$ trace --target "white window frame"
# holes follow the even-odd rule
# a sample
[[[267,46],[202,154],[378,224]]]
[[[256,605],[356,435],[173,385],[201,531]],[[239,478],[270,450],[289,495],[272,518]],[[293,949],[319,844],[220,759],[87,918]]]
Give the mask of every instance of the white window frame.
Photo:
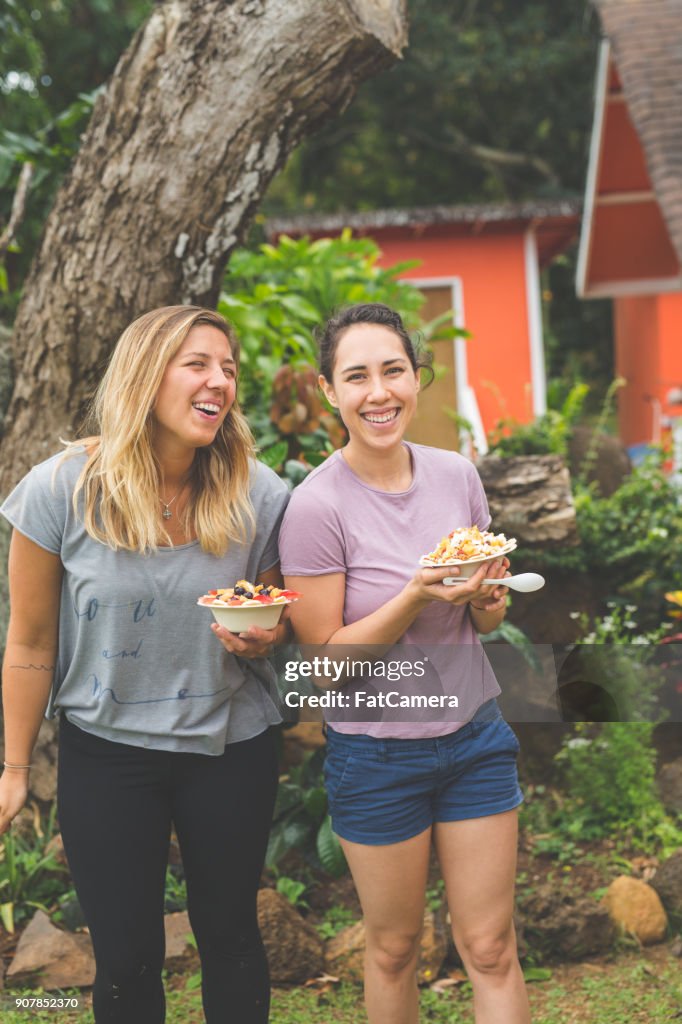
[[[486,436],[475,392],[468,379],[467,340],[456,336],[453,340],[453,355],[454,359],[456,403],[458,413],[471,423],[473,438],[477,451],[481,456],[488,451]],[[465,328],[463,282],[459,276],[444,276],[442,277],[406,277],[409,283],[420,289],[439,288],[446,287],[450,289],[454,327]],[[466,430],[460,428],[459,435],[461,453],[472,456],[471,438]]]

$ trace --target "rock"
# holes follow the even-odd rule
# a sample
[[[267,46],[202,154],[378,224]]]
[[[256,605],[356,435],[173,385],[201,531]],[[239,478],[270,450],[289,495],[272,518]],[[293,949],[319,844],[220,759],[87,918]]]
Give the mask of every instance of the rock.
[[[313,927],[306,922],[285,897],[271,889],[263,889],[258,892],[258,920],[268,959],[272,983],[302,983],[322,972],[324,964],[324,943]],[[182,972],[196,970],[199,966],[198,954],[191,942],[192,931],[187,911],[165,915],[166,949],[165,968],[172,972]]]
[[[620,876],[611,883],[607,890],[603,901],[614,923],[622,930],[634,936],[644,945],[652,944],[664,940],[667,929],[667,917],[658,894],[650,885],[640,880],[625,876]]]
[[[428,984],[436,980],[440,972],[448,950],[448,929],[445,923],[445,913],[426,911],[424,918],[424,925],[421,940],[417,977],[419,984]]]
[[[615,928],[606,907],[587,898],[574,896],[568,892],[559,891],[548,884],[540,886],[518,902],[523,924],[524,941],[532,952],[536,951],[570,960],[579,960],[586,956],[601,953],[609,949],[615,936]]]
[[[192,931],[187,911],[165,915],[164,922],[166,947],[165,968],[170,972],[195,971],[199,965],[199,957],[196,949],[191,943]]]
[[[657,776],[657,783],[661,800],[668,812],[672,814],[682,814],[682,758],[678,758],[663,765]]]
[[[363,921],[359,921],[343,929],[327,941],[325,951],[326,969],[328,973],[343,979],[361,983],[363,978],[364,968],[365,933]]]
[[[617,490],[632,471],[632,464],[627,452],[619,439],[611,435],[601,434],[595,439],[593,430],[589,427],[576,426],[572,430],[569,445],[569,466],[572,477],[576,477],[580,475],[586,456],[594,446],[596,450],[596,456],[587,474],[587,483],[596,482],[602,497],[609,497]]]
[[[38,910],[20,938],[15,956],[7,972],[7,980],[17,985],[40,986],[47,990],[92,986],[95,974],[95,963],[89,936],[82,934],[74,934],[62,931],[53,926],[47,914]]]
[[[667,913],[682,922],[682,848],[674,853],[658,867],[651,881],[651,886],[657,893]]]
[[[355,982],[362,982],[364,970],[365,936],[364,922],[360,921],[344,929],[326,943],[326,969],[330,974]],[[425,914],[418,968],[418,984],[428,984],[438,977],[448,950],[448,939],[444,913],[434,913],[428,910]]]
[[[258,894],[258,921],[267,955],[272,983],[301,983],[320,974],[324,967],[324,942],[312,926],[305,921],[286,898],[272,889],[261,889]]]

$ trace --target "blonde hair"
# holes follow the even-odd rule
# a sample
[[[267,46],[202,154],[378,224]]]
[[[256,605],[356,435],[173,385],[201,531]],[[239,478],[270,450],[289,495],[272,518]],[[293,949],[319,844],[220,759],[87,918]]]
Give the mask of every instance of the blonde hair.
[[[67,455],[86,450],[89,456],[75,487],[73,499],[75,513],[82,514],[87,534],[113,548],[145,553],[172,542],[161,518],[159,504],[160,470],[152,442],[154,424],[152,410],[165,370],[193,327],[203,323],[217,328],[227,337],[238,372],[239,364],[239,343],[230,324],[217,312],[193,306],[170,306],[150,311],[137,319],[122,333],[93,401],[90,416],[94,434],[67,445]],[[249,492],[250,472],[256,446],[249,427],[235,400],[210,446],[197,448],[190,475],[191,494],[181,521],[186,530],[194,530],[202,548],[214,555],[223,555],[231,542],[246,542],[256,528]]]

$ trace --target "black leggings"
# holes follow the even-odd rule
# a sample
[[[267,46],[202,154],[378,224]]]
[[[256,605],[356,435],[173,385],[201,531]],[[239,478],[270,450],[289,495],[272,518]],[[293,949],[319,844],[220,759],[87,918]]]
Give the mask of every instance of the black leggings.
[[[59,749],[58,810],[64,845],[76,891],[91,934],[97,967],[93,996],[95,1021],[125,1024],[163,1024],[166,1006],[161,977],[164,960],[164,885],[172,822],[181,848],[187,888],[189,915],[201,960],[203,1005],[207,1024],[264,1024],[269,1018],[269,982],[266,958],[257,923],[256,901],[277,787],[277,758],[271,729],[249,740],[228,745],[221,756],[164,752],[106,741],[78,729],[62,716]]]

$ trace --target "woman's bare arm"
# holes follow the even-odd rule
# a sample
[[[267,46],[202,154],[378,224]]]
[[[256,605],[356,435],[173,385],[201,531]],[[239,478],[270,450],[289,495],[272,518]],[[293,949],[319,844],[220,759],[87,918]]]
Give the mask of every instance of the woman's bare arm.
[[[46,551],[15,530],[10,544],[9,567],[10,619],[3,665],[2,688],[5,746],[4,761],[11,766],[26,766],[30,764],[32,753],[49,697],[56,662],[61,585],[63,566],[58,556]],[[25,768],[6,767],[0,782],[0,833],[5,831],[25,801],[28,790],[28,772]]]

